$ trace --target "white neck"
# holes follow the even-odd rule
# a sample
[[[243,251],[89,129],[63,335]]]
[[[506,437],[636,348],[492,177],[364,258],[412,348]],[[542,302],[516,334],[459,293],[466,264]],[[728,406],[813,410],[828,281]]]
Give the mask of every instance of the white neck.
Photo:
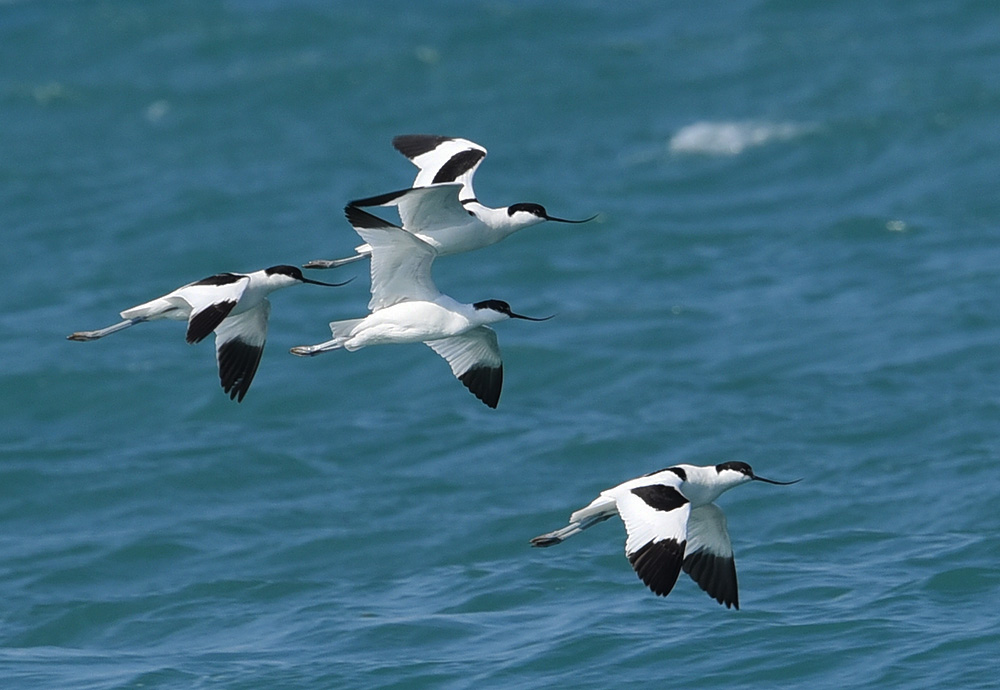
[[[689,499],[693,508],[713,502],[724,492],[740,484],[750,481],[749,477],[742,476],[737,473],[730,471],[719,473],[714,466],[676,465],[686,473],[686,478],[681,492]]]
[[[485,225],[498,233],[503,238],[521,229],[543,222],[543,219],[521,211],[513,216],[508,213],[507,207],[497,208],[486,207],[476,201],[465,204],[465,209],[471,212]]]

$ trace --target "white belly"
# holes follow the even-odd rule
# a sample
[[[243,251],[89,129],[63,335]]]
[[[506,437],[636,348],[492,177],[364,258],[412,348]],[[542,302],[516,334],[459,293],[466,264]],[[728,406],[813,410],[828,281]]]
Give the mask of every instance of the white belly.
[[[354,328],[350,338],[344,344],[345,348],[351,350],[372,345],[396,343],[409,343],[422,342],[457,335],[469,330],[473,326],[466,317],[456,312],[431,302],[402,302],[372,313]]]

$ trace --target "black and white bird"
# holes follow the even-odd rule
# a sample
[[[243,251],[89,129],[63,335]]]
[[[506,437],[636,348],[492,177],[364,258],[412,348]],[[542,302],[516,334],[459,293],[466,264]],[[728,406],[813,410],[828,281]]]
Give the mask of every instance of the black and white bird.
[[[338,287],[347,283],[325,283],[305,278],[296,266],[279,265],[250,273],[221,273],[183,286],[163,296],[121,312],[122,322],[97,330],[76,332],[68,336],[69,340],[80,341],[96,340],[143,322],[164,319],[187,320],[186,342],[196,344],[215,331],[217,361],[222,388],[233,399],[242,402],[257,370],[266,340],[270,304],[267,297],[272,291],[302,283]]]
[[[367,346],[400,343],[424,342],[448,362],[454,375],[481,401],[493,409],[497,406],[502,388],[503,366],[496,333],[486,325],[511,318],[542,322],[552,317],[534,318],[514,313],[506,302],[493,299],[465,305],[439,292],[433,282],[430,269],[437,254],[430,245],[399,227],[353,206],[347,206],[344,211],[349,222],[371,249],[371,297],[368,317],[330,322],[332,339],[316,345],[293,347],[291,353],[302,356],[311,356],[338,349],[353,351]]]
[[[541,204],[534,203],[517,203],[501,208],[488,207],[479,202],[473,189],[473,175],[487,153],[484,147],[465,139],[433,135],[401,135],[393,139],[393,146],[418,167],[419,171],[411,188],[349,202],[354,207],[396,206],[404,229],[430,245],[440,255],[456,254],[489,246],[524,228],[546,221],[569,223],[586,223],[597,216],[581,220],[569,220],[549,215]],[[371,247],[366,243],[355,248],[355,255],[338,260],[316,260],[305,264],[305,268],[331,268],[362,259],[371,254]]]
[[[604,491],[587,506],[571,514],[567,527],[533,538],[530,543],[538,548],[551,546],[617,514],[621,517],[627,532],[625,555],[640,578],[656,595],[665,596],[672,590],[682,569],[708,594],[726,607],[739,608],[736,568],[725,515],[714,502],[723,492],[752,480],[787,486],[801,480],[782,482],[758,477],[747,463],[734,461],[711,466],[676,465],[626,482]]]

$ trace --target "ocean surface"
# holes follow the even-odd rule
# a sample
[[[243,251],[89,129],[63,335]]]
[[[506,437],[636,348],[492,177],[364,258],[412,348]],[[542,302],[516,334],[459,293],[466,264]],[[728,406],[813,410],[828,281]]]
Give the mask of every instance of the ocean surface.
[[[740,0],[710,3],[193,1],[164,3],[0,1],[0,687],[18,689],[612,688],[1000,688],[1000,54],[1000,5],[993,1]],[[507,379],[497,411],[478,403],[431,350],[415,344],[296,359],[287,349],[327,339],[327,321],[364,315],[369,280],[363,263],[308,275],[321,280],[355,280],[341,289],[302,286],[273,294],[268,349],[245,402],[232,403],[219,387],[211,341],[188,347],[181,323],[153,322],[90,344],[66,341],[69,332],[112,324],[120,311],[207,275],[346,255],[359,241],[341,215],[347,200],[408,187],[416,170],[389,145],[402,132],[466,136],[490,149],[475,181],[478,198],[492,206],[533,200],[560,217],[601,216],[587,225],[542,224],[478,252],[436,262],[437,285],[458,300],[505,299],[519,312],[554,320],[497,324]],[[557,527],[604,488],[675,463],[714,464],[734,459],[795,486],[747,485],[722,496],[738,564],[741,611],[723,609],[683,575],[669,598],[652,596],[628,565],[621,522],[611,520],[553,549],[530,549],[529,538]]]

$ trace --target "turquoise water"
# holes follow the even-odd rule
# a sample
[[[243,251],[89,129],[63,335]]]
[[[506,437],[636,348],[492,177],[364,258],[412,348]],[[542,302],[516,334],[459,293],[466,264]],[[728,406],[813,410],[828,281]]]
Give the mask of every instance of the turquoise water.
[[[302,2],[6,2],[0,7],[0,263],[5,277],[0,320],[0,675],[4,688],[601,688],[630,685],[710,688],[997,687],[1000,457],[1000,196],[1000,9],[993,2],[729,2],[665,8],[662,3],[372,3],[347,6]],[[541,202],[556,216],[602,216],[586,226],[540,225],[476,254],[444,258],[434,268],[439,287],[460,300],[507,299],[518,311],[555,320],[498,324],[507,373],[499,410],[480,405],[427,347],[405,346],[298,359],[287,348],[326,339],[328,320],[363,314],[368,283],[360,264],[315,277],[357,280],[341,289],[303,287],[274,294],[268,350],[245,402],[234,405],[219,389],[211,345],[185,346],[179,323],[152,323],[92,344],[68,343],[68,332],[111,324],[120,310],[212,273],[341,256],[358,242],[340,214],[345,201],[407,186],[415,171],[388,143],[407,131],[467,136],[490,149],[475,184],[484,203]],[[723,496],[740,573],[741,611],[724,610],[684,577],[666,600],[648,593],[623,558],[623,528],[611,521],[551,550],[530,549],[528,539],[556,527],[605,487],[676,462],[707,464],[740,459],[773,479],[804,478],[792,487],[753,485]]]

